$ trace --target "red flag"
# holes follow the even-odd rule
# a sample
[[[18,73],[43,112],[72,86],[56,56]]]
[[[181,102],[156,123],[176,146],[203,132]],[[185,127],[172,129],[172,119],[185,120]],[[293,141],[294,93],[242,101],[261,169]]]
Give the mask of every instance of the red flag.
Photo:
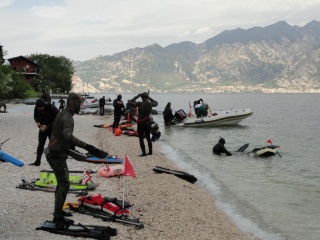
[[[270,138],[268,136],[267,142],[271,144],[272,144],[272,142]]]
[[[90,181],[91,177],[88,170],[86,170],[83,174],[81,180],[81,184],[84,185],[89,181]]]
[[[136,178],[136,175],[133,167],[131,163],[127,154],[125,156],[125,163],[124,176],[130,176],[134,178]]]

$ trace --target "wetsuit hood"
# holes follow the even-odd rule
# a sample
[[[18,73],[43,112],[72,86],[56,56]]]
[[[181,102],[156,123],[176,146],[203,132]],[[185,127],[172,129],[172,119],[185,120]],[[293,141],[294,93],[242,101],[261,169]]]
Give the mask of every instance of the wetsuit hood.
[[[224,138],[220,138],[219,141],[220,143],[225,144],[225,139]]]
[[[143,92],[141,95],[141,98],[148,98],[149,94],[147,92]]]
[[[72,109],[74,113],[79,114],[80,110],[81,103],[83,102],[82,97],[79,95],[75,93],[70,93],[67,99],[67,108]]]
[[[36,102],[36,107],[45,107],[45,101],[42,99],[37,99]]]

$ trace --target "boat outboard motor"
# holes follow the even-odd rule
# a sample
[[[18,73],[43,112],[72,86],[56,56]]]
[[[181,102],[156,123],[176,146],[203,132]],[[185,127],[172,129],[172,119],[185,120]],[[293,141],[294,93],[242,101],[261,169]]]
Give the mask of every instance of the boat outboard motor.
[[[184,110],[180,109],[181,110],[176,111],[174,117],[172,121],[174,123],[179,123],[183,121],[186,117],[186,112],[185,114]]]

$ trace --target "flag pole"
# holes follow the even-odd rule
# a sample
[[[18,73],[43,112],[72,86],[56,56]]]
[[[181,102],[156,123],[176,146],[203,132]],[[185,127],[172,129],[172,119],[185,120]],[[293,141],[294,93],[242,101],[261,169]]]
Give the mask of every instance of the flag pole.
[[[122,207],[122,211],[124,211],[125,194],[126,188],[125,175],[124,177],[123,186],[124,184],[123,191],[123,196]]]

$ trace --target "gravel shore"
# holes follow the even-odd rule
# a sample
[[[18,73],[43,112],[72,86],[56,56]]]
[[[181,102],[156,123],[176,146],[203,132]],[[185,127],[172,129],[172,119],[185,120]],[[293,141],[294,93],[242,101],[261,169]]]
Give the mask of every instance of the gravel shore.
[[[121,158],[128,154],[136,173],[137,178],[126,177],[126,193],[125,200],[130,202],[133,206],[130,210],[131,217],[140,219],[145,225],[143,230],[113,222],[104,222],[99,219],[77,213],[71,218],[77,223],[96,225],[110,226],[117,229],[118,233],[113,239],[214,239],[254,239],[254,237],[240,231],[224,212],[215,205],[215,199],[209,192],[198,185],[187,182],[172,175],[155,173],[152,169],[156,166],[180,170],[162,154],[155,143],[152,156],[138,157],[141,153],[138,137],[129,137],[125,135],[115,136],[107,129],[93,127],[93,125],[112,123],[114,116],[84,115],[74,115],[75,124],[74,135],[85,142],[93,145]],[[54,201],[54,194],[45,192],[24,190],[16,188],[23,176],[27,181],[38,177],[41,169],[51,169],[43,155],[41,166],[37,167],[27,165],[35,161],[38,129],[34,121],[32,112],[18,113],[10,113],[10,108],[14,108],[15,104],[7,104],[8,113],[0,113],[0,143],[9,138],[11,139],[2,145],[2,150],[15,157],[24,161],[25,165],[20,168],[8,163],[0,163],[0,172],[2,179],[2,183],[0,199],[1,204],[0,225],[0,239],[22,239],[26,240],[41,239],[84,239],[52,234],[44,231],[37,231],[34,229],[46,220],[52,220],[52,216]],[[105,197],[116,197],[122,200],[123,188],[123,177],[102,178],[97,172],[92,175],[92,180],[100,185],[92,194],[100,194]],[[104,166],[80,162],[69,159],[69,170],[81,170],[90,169],[97,170]],[[68,194],[67,200],[74,203],[78,198],[73,194]],[[83,153],[83,149],[78,149]]]

